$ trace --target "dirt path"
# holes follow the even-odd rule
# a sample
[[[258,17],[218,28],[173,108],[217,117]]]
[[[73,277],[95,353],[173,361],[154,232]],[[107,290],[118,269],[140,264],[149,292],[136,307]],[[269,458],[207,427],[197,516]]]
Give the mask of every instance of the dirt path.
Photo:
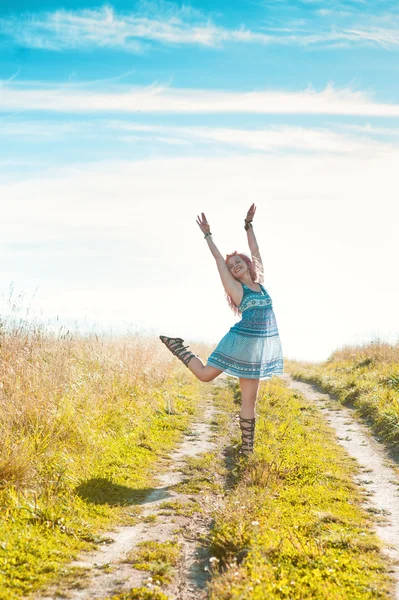
[[[208,557],[199,544],[200,537],[208,531],[211,524],[208,517],[196,513],[190,517],[171,511],[167,513],[161,506],[164,501],[199,502],[203,504],[209,500],[205,493],[186,494],[175,491],[172,487],[184,479],[182,471],[187,457],[200,455],[213,449],[211,423],[216,411],[212,401],[207,398],[203,417],[200,422],[194,423],[190,432],[170,458],[170,468],[158,477],[159,484],[146,499],[139,523],[132,526],[120,527],[104,535],[114,541],[85,556],[69,565],[81,571],[81,576],[71,580],[70,585],[49,591],[45,596],[36,596],[37,600],[54,600],[67,597],[72,600],[100,600],[136,587],[153,585],[148,572],[134,569],[131,564],[124,562],[127,554],[143,541],[164,542],[173,539],[178,540],[182,549],[182,560],[171,585],[161,587],[170,600],[205,600],[207,596],[206,589]],[[283,378],[291,388],[299,391],[321,409],[328,423],[335,429],[339,443],[356,459],[362,468],[362,474],[355,481],[366,489],[365,509],[380,516],[375,530],[380,539],[386,543],[386,553],[398,564],[393,568],[397,584],[394,598],[399,599],[399,478],[382,445],[372,437],[367,427],[355,419],[352,410],[339,404],[328,395],[319,391],[316,386],[293,380],[289,374],[283,374]],[[224,385],[224,378],[219,378],[211,385]]]
[[[390,461],[384,448],[370,433],[369,429],[354,417],[353,410],[339,404],[327,394],[318,391],[317,386],[294,380],[288,374],[284,374],[283,378],[291,388],[299,391],[307,398],[313,401],[322,411],[328,423],[335,429],[339,442],[352,457],[356,458],[362,468],[363,474],[356,479],[356,483],[367,488],[367,500],[365,504],[366,510],[381,516],[376,527],[376,532],[380,539],[386,543],[386,552],[391,559],[398,563],[394,568],[394,576],[397,583],[394,597],[399,600],[399,478],[394,464]]]
[[[73,562],[69,567],[83,573],[76,581],[71,581],[70,585],[52,589],[44,596],[36,596],[37,600],[53,600],[67,597],[72,600],[86,600],[103,599],[136,587],[146,586],[150,589],[153,585],[149,572],[134,569],[131,564],[124,562],[127,553],[131,551],[142,541],[152,541],[163,542],[174,539],[181,543],[182,551],[182,559],[176,576],[168,587],[162,586],[163,590],[171,600],[201,600],[206,598],[206,588],[207,572],[204,568],[208,563],[209,558],[199,547],[200,536],[208,531],[210,524],[207,518],[198,514],[190,517],[162,510],[161,505],[166,501],[180,501],[185,503],[190,500],[203,503],[207,501],[206,494],[182,494],[170,488],[184,479],[181,471],[186,458],[196,456],[213,449],[215,445],[211,440],[211,424],[215,411],[211,400],[206,400],[205,412],[201,421],[193,424],[190,432],[174,453],[170,455],[170,469],[158,477],[159,484],[145,500],[139,523],[132,526],[119,527],[103,536],[114,539],[111,543],[83,556],[80,560]],[[222,378],[215,385],[224,385]]]

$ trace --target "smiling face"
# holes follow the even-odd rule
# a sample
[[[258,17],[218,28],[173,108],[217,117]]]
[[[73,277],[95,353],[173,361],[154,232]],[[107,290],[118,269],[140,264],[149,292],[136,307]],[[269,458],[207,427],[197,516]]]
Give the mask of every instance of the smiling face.
[[[227,260],[227,265],[232,275],[237,279],[238,279],[249,269],[246,263],[239,255],[235,255]]]

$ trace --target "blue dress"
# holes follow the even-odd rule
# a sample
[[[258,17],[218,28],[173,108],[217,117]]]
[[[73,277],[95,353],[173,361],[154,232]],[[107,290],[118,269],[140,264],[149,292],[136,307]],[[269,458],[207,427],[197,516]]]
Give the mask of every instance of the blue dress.
[[[223,371],[235,377],[253,379],[269,379],[274,375],[283,375],[283,354],[277,324],[272,305],[272,300],[265,288],[260,283],[261,291],[256,293],[243,283],[243,298],[239,306],[242,316],[241,320],[231,327],[229,331],[221,340],[215,349],[208,358],[207,364]]]

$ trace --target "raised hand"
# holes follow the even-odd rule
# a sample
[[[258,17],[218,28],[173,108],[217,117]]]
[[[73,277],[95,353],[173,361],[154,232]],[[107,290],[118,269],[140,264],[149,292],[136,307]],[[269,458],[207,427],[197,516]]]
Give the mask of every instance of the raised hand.
[[[254,203],[253,203],[249,209],[247,213],[246,220],[247,221],[252,221],[254,217],[256,211],[256,207]]]
[[[199,216],[197,216],[197,220],[196,221],[200,228],[203,233],[205,234],[210,232],[210,226],[208,222],[204,213],[201,213],[201,217]]]

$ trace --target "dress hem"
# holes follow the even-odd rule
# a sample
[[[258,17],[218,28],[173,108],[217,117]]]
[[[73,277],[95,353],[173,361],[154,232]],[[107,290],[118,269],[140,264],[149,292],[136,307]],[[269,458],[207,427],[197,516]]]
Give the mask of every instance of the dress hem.
[[[264,380],[271,379],[273,375],[279,376],[284,374],[283,368],[278,367],[274,370],[262,375],[253,374],[249,373],[241,373],[237,374],[237,371],[234,371],[230,368],[216,363],[212,361],[208,361],[207,364],[208,365],[221,370],[227,374],[237,378],[254,379]]]

